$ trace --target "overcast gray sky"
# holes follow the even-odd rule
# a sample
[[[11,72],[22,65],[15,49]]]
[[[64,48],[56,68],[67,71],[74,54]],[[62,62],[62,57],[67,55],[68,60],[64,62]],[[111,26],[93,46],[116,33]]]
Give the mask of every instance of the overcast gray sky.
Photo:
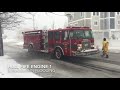
[[[35,25],[37,28],[35,29],[39,29],[37,30],[44,28],[42,27],[47,26],[49,30],[50,29],[52,28],[53,20],[55,23],[55,28],[64,28],[64,23],[67,22],[67,17],[65,16],[58,16],[60,15],[64,15],[64,12],[54,12],[54,13],[59,15],[55,15],[50,13],[47,15],[46,16],[45,12],[38,12],[35,17]],[[22,33],[20,32],[25,31],[33,30],[33,23],[32,19],[24,19],[22,18],[24,22],[22,22],[24,23],[20,25],[18,29],[17,27],[17,31],[15,27],[15,31],[14,29],[10,30],[4,30],[4,35],[7,35],[8,40],[9,39],[13,38],[11,39],[16,39],[19,37],[17,36],[22,36]],[[31,18],[33,17],[29,14],[27,14],[23,12],[18,12],[21,13],[22,16],[26,18]]]
[[[54,12],[55,14],[48,13],[47,16],[45,12],[38,12],[35,17],[35,25],[36,29],[41,29],[46,26],[48,27],[46,28],[52,28],[53,21],[55,24],[55,28],[63,28],[65,23],[66,21],[67,23],[67,17],[65,16],[61,16],[64,15],[64,12]],[[25,18],[24,23],[22,26],[23,29],[32,29],[33,25],[33,23],[32,19],[26,19]],[[22,13],[22,16],[29,18],[32,18],[32,16],[27,14]],[[59,15],[54,15],[57,14]]]

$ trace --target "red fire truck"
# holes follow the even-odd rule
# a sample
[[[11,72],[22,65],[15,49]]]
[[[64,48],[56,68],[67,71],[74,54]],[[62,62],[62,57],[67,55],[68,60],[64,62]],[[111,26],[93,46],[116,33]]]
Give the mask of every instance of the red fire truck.
[[[53,54],[57,59],[61,59],[64,56],[83,56],[95,54],[99,53],[99,50],[96,46],[95,48],[94,42],[94,38],[92,32],[92,30],[88,27],[68,27],[64,29],[48,30],[41,30],[29,31],[23,32],[24,42],[24,46],[23,44],[24,49],[28,49],[28,52],[32,52],[36,51],[48,53]]]

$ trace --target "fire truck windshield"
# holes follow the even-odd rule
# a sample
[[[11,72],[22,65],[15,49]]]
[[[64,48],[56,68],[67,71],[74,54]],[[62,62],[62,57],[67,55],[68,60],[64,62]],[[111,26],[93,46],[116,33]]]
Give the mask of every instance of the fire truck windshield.
[[[93,38],[92,31],[90,30],[75,30],[70,32],[70,37],[74,39],[87,38]]]

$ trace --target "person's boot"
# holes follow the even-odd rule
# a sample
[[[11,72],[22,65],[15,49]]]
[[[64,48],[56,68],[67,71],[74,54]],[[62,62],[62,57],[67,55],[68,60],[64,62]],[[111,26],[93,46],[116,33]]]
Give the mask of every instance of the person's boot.
[[[108,54],[107,56],[106,54],[106,58],[109,58]]]
[[[104,52],[101,56],[102,57],[106,56],[105,55]]]

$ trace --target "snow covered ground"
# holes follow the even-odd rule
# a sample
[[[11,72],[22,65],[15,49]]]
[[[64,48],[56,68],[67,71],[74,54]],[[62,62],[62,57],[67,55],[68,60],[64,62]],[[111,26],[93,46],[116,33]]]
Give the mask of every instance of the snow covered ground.
[[[9,43],[10,46],[15,46],[19,48],[23,48],[23,41],[19,41],[15,39],[4,39],[3,42],[5,43]]]
[[[11,59],[12,58],[6,55],[4,56],[0,56],[0,78],[43,78],[39,76],[38,76],[31,72],[26,69],[25,70],[24,68],[25,72],[14,72],[10,70],[12,70],[11,66],[16,67],[22,67],[22,65],[18,64],[15,60]]]
[[[120,40],[110,40],[109,43],[109,52],[116,53],[120,53]],[[102,40],[96,40],[95,43],[96,47],[97,45],[101,51],[102,47]]]
[[[109,47],[109,52],[114,53],[120,53],[120,47]],[[100,50],[102,50],[102,47],[99,47]]]

